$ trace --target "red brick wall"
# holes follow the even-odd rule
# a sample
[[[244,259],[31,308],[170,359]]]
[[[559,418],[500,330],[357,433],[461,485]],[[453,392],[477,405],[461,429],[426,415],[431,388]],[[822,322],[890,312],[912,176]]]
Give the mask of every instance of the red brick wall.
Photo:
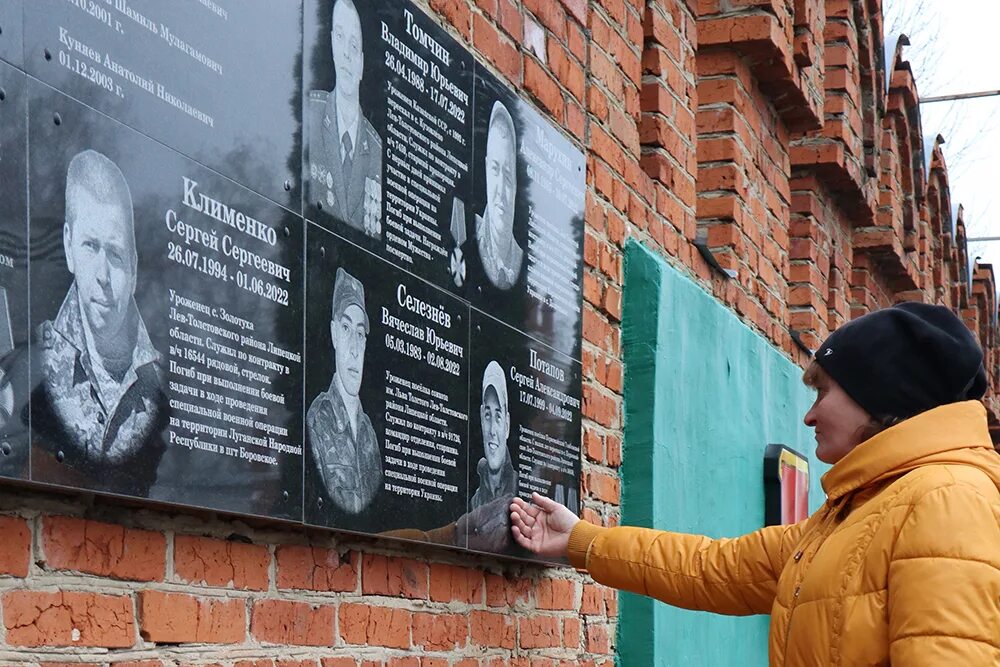
[[[612,526],[619,521],[623,370],[621,348],[622,248],[629,237],[655,247],[793,359],[804,365],[810,348],[847,319],[904,298],[943,303],[959,311],[986,346],[990,373],[996,378],[993,269],[981,266],[968,286],[964,223],[953,219],[944,155],[937,144],[925,170],[914,83],[906,63],[896,63],[888,83],[877,65],[882,44],[879,0],[429,0],[428,9],[581,144],[589,156],[585,246],[583,494],[587,519]],[[103,664],[350,667],[383,665],[425,667],[612,665],[617,608],[617,596],[572,570],[550,570],[420,547],[190,513],[179,514],[129,507],[88,496],[66,497],[9,488],[0,494],[0,661]],[[729,279],[706,262],[695,242],[736,275]]]

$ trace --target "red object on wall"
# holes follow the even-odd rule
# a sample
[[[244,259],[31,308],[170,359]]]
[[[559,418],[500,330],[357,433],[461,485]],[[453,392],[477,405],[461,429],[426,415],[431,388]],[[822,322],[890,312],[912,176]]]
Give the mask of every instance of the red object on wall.
[[[808,502],[809,484],[808,459],[798,452],[780,444],[770,444],[766,447],[764,466],[765,500],[765,525],[791,524],[805,519],[809,514]]]

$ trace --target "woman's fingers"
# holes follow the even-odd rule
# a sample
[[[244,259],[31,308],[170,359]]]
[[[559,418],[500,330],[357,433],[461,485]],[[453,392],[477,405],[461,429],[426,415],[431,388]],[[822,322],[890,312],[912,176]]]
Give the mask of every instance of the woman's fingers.
[[[530,504],[519,497],[515,497],[513,501],[524,513],[533,518],[538,516],[537,515],[542,511],[540,507]]]
[[[560,507],[560,504],[555,501],[536,492],[532,493],[532,502],[542,510],[550,514]]]
[[[522,500],[519,498],[517,499],[521,501],[521,508],[522,506],[529,517],[534,518],[542,513],[542,508],[537,505],[533,505]]]
[[[533,508],[527,505],[518,498],[512,503],[510,508],[512,517],[515,515],[525,524],[529,526],[535,524],[535,517],[537,514],[537,508]]]
[[[511,520],[513,525],[521,527],[523,532],[523,529],[528,528],[528,526],[525,521],[525,517],[524,513],[516,510],[511,512]]]
[[[516,524],[512,526],[512,533],[516,542],[525,549],[530,548],[531,543],[530,539],[525,537],[518,526]]]

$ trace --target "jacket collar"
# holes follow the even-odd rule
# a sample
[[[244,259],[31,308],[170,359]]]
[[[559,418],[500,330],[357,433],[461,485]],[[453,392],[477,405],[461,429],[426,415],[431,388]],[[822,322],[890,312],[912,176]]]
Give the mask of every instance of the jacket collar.
[[[78,360],[89,366],[92,361],[79,300],[77,284],[73,281],[53,323],[53,328],[63,336],[76,350]],[[153,345],[133,297],[129,306],[137,327],[135,344],[132,351],[132,362],[129,370],[133,371],[151,363],[159,363],[161,356]]]
[[[979,466],[981,448],[993,449],[988,430],[985,409],[979,401],[964,401],[938,407],[915,416],[885,430],[859,445],[824,474],[821,481],[829,501],[834,501],[854,491],[926,465],[937,464],[961,464]],[[986,470],[992,477],[997,472]]]
[[[505,455],[505,459],[500,472],[500,485],[496,492],[490,487],[489,480],[490,473],[489,464],[485,456],[479,460],[477,471],[481,481],[480,488],[485,488],[494,497],[498,497],[505,494],[516,493],[515,473],[511,459],[509,449],[507,449]]]

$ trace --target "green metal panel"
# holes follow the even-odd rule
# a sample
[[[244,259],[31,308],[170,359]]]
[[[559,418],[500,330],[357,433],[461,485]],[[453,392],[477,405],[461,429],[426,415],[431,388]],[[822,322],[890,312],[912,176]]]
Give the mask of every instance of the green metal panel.
[[[623,336],[625,372],[625,419],[622,509],[622,523],[718,537],[738,536],[764,526],[764,506],[762,474],[765,445],[780,442],[810,456],[810,505],[814,510],[824,499],[818,478],[827,469],[813,457],[814,439],[801,420],[813,399],[813,392],[801,383],[801,369],[743,323],[711,295],[639,243],[630,241],[626,249]],[[627,666],[727,665],[767,665],[767,617],[738,618],[681,610],[638,596],[623,594],[620,606],[618,649],[620,664]]]

